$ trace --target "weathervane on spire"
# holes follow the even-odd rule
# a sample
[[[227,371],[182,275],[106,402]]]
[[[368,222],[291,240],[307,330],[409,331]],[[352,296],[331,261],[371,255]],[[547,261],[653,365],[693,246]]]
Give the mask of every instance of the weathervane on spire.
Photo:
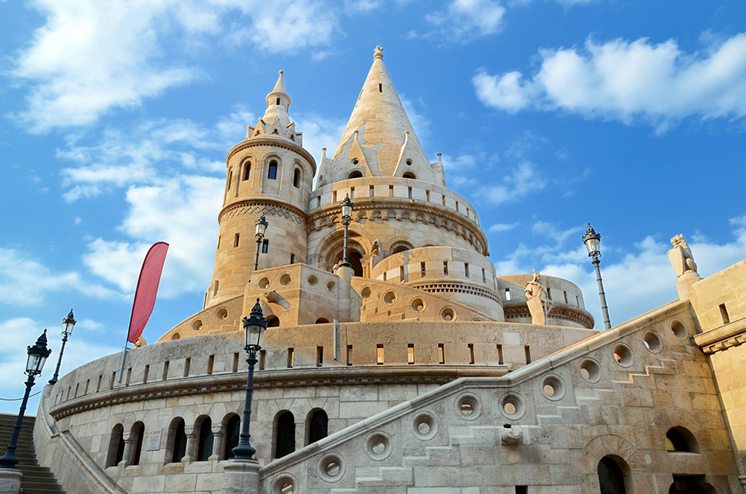
[[[377,45],[374,50],[374,60],[377,59],[383,60],[383,48],[379,45]]]

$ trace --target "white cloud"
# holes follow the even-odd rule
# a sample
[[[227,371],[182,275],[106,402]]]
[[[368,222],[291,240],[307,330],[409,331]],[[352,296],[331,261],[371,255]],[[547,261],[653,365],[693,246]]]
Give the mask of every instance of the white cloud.
[[[124,293],[130,293],[134,291],[142,261],[150,245],[157,241],[164,241],[170,244],[162,278],[159,294],[165,297],[171,297],[190,292],[202,292],[209,283],[214,256],[214,250],[217,237],[217,214],[221,205],[224,179],[196,176],[185,176],[168,180],[158,185],[146,186],[130,186],[126,196],[129,209],[120,229],[129,239],[125,241],[111,241],[98,238],[89,243],[89,252],[83,256],[84,262],[91,272],[115,286]]]
[[[506,10],[497,0],[452,0],[446,9],[433,12],[426,15],[425,20],[436,30],[424,36],[436,34],[446,36],[450,40],[467,41],[497,33],[502,27],[503,18]],[[414,36],[419,36],[415,33],[409,33]]]
[[[48,294],[73,291],[94,297],[107,297],[113,295],[111,291],[97,284],[85,282],[80,274],[74,271],[64,272],[54,272],[39,261],[28,256],[14,249],[0,248],[0,301],[5,304],[13,306],[37,306],[43,304]]]
[[[361,13],[366,14],[378,9],[382,6],[382,0],[344,0],[345,11],[349,14],[356,14]]]
[[[494,224],[488,227],[488,233],[500,233],[513,230],[514,228],[518,226],[518,223],[509,223],[511,224],[503,223],[497,223],[499,224]]]
[[[636,244],[617,260],[609,261],[607,256],[602,258],[601,267],[611,320],[615,325],[676,299],[676,277],[667,257],[667,252],[671,247],[670,242],[647,236]],[[532,228],[548,234],[553,230],[569,233],[554,238],[550,243],[533,246],[521,245],[512,253],[495,263],[499,274],[527,272],[534,268],[547,275],[562,277],[579,285],[584,295],[586,308],[595,315],[596,327],[603,327],[595,275],[585,248],[580,240],[581,227],[564,229],[546,224]],[[746,216],[731,219],[734,237],[731,241],[718,244],[705,240],[689,242],[701,276],[707,276],[746,258]],[[615,254],[622,248],[612,244],[605,247],[604,251]]]
[[[296,120],[296,128],[303,133],[303,147],[315,157],[318,166],[322,155],[321,151],[323,147],[327,148],[327,155],[332,155],[335,149],[336,144],[343,132],[346,124],[346,120],[325,117],[315,114],[298,114]]]
[[[31,132],[44,132],[56,128],[90,125],[111,109],[139,106],[144,99],[157,96],[169,88],[190,82],[201,76],[200,71],[188,64],[188,59],[200,55],[196,46],[228,42],[238,46],[247,43],[269,53],[292,52],[308,47],[327,46],[338,24],[331,8],[321,1],[293,2],[286,0],[279,2],[224,0],[168,0],[159,2],[114,0],[103,2],[91,0],[75,2],[56,2],[52,0],[36,0],[33,5],[45,21],[34,33],[30,45],[18,54],[10,74],[29,85],[26,108],[14,116]],[[167,44],[169,37],[178,37],[179,43]]]
[[[742,118],[746,116],[746,32],[732,37],[694,53],[684,53],[673,39],[656,45],[644,38],[632,42],[619,39],[600,44],[588,39],[583,50],[574,48],[541,51],[541,68],[528,78],[516,71],[492,76],[480,70],[473,79],[476,94],[485,105],[512,112],[529,108],[562,110],[593,118],[617,119],[627,123],[640,119],[661,129],[687,116],[698,116],[702,118]]]
[[[507,173],[503,175],[498,183],[489,184],[483,185],[475,191],[475,196],[486,202],[494,205],[511,202],[541,190],[547,185],[547,181],[537,169],[535,165],[529,161],[523,161],[512,167]]]

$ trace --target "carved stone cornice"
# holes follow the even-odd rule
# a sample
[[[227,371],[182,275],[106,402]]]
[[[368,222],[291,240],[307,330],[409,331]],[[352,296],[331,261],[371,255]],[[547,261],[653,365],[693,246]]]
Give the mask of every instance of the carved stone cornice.
[[[376,366],[308,368],[254,371],[254,390],[284,387],[396,384],[430,384],[441,385],[461,377],[498,377],[507,373],[510,366],[462,366],[422,365],[417,367],[405,366],[380,367]],[[198,376],[122,386],[106,391],[91,394],[72,399],[51,407],[49,412],[56,420],[85,411],[113,406],[117,404],[192,395],[239,391],[246,388],[246,371],[240,372]],[[254,399],[261,399],[261,394],[257,394]]]
[[[226,163],[228,163],[234,155],[241,151],[252,147],[265,146],[279,147],[297,153],[307,160],[311,167],[315,176],[317,168],[315,160],[311,154],[301,146],[292,141],[276,136],[270,135],[257,136],[241,142],[233,146],[229,151],[226,158]]]
[[[220,223],[225,219],[236,216],[247,215],[255,215],[260,214],[278,216],[283,216],[300,225],[304,224],[306,215],[304,211],[289,204],[268,198],[261,198],[253,199],[249,198],[241,201],[233,202],[223,207],[218,216],[218,222]]]
[[[422,215],[422,221],[426,224],[454,232],[472,244],[480,254],[487,256],[487,239],[480,227],[468,218],[449,209],[433,203],[425,203],[411,199],[391,197],[387,198],[374,197],[370,198],[356,198],[354,214],[356,219],[375,220],[387,221],[391,218],[402,220],[403,216],[402,212],[407,212],[413,222],[418,221],[417,214]],[[307,227],[309,232],[330,227],[337,223],[341,222],[338,204],[334,203],[309,212],[307,216]]]
[[[713,354],[746,343],[746,317],[709,330],[695,336],[694,341],[702,350],[706,354]]]

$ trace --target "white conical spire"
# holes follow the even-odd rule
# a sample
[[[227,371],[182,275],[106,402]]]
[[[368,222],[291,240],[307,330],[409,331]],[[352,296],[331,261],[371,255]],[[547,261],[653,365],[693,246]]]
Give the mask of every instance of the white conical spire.
[[[250,126],[247,133],[247,139],[264,135],[275,135],[292,140],[302,146],[301,134],[295,130],[295,124],[290,119],[288,111],[291,102],[291,98],[286,91],[284,81],[284,71],[280,69],[277,81],[272,90],[266,97],[267,106],[264,115],[260,118],[255,126]]]
[[[374,51],[373,62],[338,146],[333,156],[333,160],[343,167],[348,159],[365,159],[371,174],[378,176],[401,176],[406,171],[398,165],[402,162],[407,162],[407,171],[414,173],[419,178],[429,180],[432,174],[430,165],[386,69],[383,63],[383,49],[378,45]],[[359,132],[357,141],[365,153],[365,157],[349,156],[355,143],[354,133]]]

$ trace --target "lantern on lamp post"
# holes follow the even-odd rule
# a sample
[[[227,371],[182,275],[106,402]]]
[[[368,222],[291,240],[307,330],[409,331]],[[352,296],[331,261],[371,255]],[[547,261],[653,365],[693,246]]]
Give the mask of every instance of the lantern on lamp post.
[[[350,264],[348,256],[348,232],[349,226],[352,216],[353,204],[348,195],[347,194],[341,205],[341,210],[342,222],[344,226],[343,251],[343,261],[341,266],[350,267]]]
[[[258,268],[259,256],[262,242],[265,236],[268,225],[268,221],[266,220],[265,216],[261,216],[255,223],[255,237],[257,246],[256,249],[256,254],[254,268],[255,272]]]
[[[66,343],[70,335],[72,334],[76,322],[72,308],[68,314],[62,322],[62,344],[60,352],[53,377],[48,383],[54,385],[58,381],[58,377],[62,358]]]
[[[595,269],[596,279],[598,287],[602,313],[604,318],[604,323],[605,329],[610,329],[611,325],[602,278],[600,268],[600,260],[601,252],[600,247],[601,235],[594,230],[589,222],[586,232],[582,239],[587,249],[589,257],[591,257]]]

